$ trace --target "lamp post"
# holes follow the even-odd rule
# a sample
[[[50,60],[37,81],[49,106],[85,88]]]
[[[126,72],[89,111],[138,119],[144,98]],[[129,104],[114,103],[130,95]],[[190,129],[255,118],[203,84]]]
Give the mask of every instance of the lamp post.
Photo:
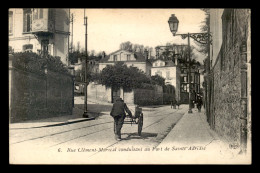
[[[86,53],[85,68],[85,80],[84,78],[85,85],[84,90],[85,88],[84,97],[84,109],[83,118],[88,118],[89,116],[87,114],[87,85],[88,87],[87,78],[87,69],[88,61],[87,46],[87,17],[85,15],[85,8],[84,11],[84,24],[86,28],[85,29],[85,49]]]
[[[212,41],[209,40],[210,36],[210,34],[208,33],[194,33],[180,34],[176,34],[178,27],[179,21],[175,15],[176,14],[172,14],[168,21],[170,29],[171,33],[172,31],[173,36],[181,36],[183,40],[184,39],[188,37],[188,50],[189,66],[188,70],[189,90],[189,109],[188,113],[192,113],[191,98],[191,63],[190,46],[190,37],[194,39],[196,41],[202,44],[208,44]]]

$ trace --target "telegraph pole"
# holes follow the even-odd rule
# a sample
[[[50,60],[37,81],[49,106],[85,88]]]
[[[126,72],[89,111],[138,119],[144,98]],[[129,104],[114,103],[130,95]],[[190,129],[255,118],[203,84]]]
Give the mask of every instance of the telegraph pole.
[[[85,54],[86,52],[85,68],[85,86],[84,90],[85,88],[84,103],[84,111],[83,116],[84,118],[88,118],[89,116],[87,114],[87,88],[88,84],[87,79],[87,71],[88,61],[87,46],[87,17],[85,15],[85,8],[84,11],[84,17],[85,33],[85,52],[86,50]]]
[[[71,41],[71,52],[72,54],[73,46],[73,26],[74,18],[74,14],[72,12],[71,17],[72,30]]]

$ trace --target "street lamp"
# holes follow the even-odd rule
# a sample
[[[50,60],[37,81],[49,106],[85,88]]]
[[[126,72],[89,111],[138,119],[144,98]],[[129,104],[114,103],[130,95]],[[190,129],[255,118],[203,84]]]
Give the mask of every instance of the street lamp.
[[[192,113],[191,98],[191,64],[190,47],[190,37],[194,39],[196,41],[202,44],[209,44],[211,42],[210,39],[210,34],[208,33],[196,33],[180,34],[176,34],[178,27],[179,21],[175,15],[176,14],[172,14],[168,21],[170,29],[171,33],[172,31],[173,36],[175,36],[179,35],[184,39],[188,37],[188,48],[189,66],[188,70],[189,82],[189,109],[188,113]]]

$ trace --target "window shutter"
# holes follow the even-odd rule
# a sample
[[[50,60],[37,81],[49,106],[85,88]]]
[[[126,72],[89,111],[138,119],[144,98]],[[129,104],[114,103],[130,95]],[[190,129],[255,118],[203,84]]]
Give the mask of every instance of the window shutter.
[[[39,12],[39,19],[42,19],[43,17],[43,9],[40,9]]]
[[[13,12],[9,12],[9,34],[12,34],[13,32]]]
[[[26,32],[27,28],[27,19],[26,12],[24,10],[23,19],[23,32]]]

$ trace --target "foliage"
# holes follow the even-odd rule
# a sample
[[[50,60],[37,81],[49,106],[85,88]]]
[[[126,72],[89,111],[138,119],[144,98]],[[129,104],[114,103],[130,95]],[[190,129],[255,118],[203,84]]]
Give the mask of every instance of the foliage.
[[[143,54],[144,54],[145,50],[149,51],[151,53],[153,50],[153,48],[148,46],[146,46],[139,44],[134,44],[129,41],[128,41],[121,43],[119,47],[120,47],[121,50],[126,50],[132,52],[137,52]]]
[[[189,51],[187,45],[180,45],[168,43],[166,43],[166,47],[159,48],[161,47],[159,46],[155,47],[158,49],[159,53],[159,57],[160,59],[169,60],[173,60],[174,58],[177,54],[180,59],[187,59]],[[197,58],[194,52],[195,48],[195,47],[191,45],[190,48],[190,53],[191,59],[197,59]]]
[[[74,51],[74,52],[69,53],[69,58],[68,59],[71,64],[74,64],[78,62],[78,60],[79,58],[82,62],[82,59],[85,59],[82,57],[86,56],[84,54],[78,51]]]
[[[169,91],[173,91],[171,92],[175,93],[175,87],[172,85],[164,85],[163,88],[163,92],[165,93],[169,93]]]
[[[152,84],[161,85],[159,86],[164,86],[165,84],[165,79],[162,77],[158,75],[154,75],[156,76],[151,76]]]
[[[14,58],[13,59],[13,66],[24,70],[27,71],[36,73],[40,74],[44,74],[45,67],[46,68],[54,72],[62,73],[66,74],[70,74],[68,70],[62,62],[61,63],[60,57],[54,57],[49,55],[45,57],[44,57],[32,52],[19,52],[13,54]]]
[[[207,33],[209,29],[210,23],[210,12],[208,8],[202,8],[201,10],[205,12],[205,16],[206,15],[204,20],[203,20],[201,24],[200,29],[202,33]],[[195,42],[199,47],[198,52],[202,53],[204,55],[208,55],[208,44],[202,44]]]
[[[100,75],[100,82],[101,84],[106,86],[107,87],[118,88],[122,87],[125,90],[131,90],[137,88],[143,88],[148,86],[144,84],[150,84],[151,82],[150,78],[149,78],[139,69],[135,67],[128,67],[122,63],[118,62],[120,63],[117,63],[113,66],[108,66],[103,69]]]

